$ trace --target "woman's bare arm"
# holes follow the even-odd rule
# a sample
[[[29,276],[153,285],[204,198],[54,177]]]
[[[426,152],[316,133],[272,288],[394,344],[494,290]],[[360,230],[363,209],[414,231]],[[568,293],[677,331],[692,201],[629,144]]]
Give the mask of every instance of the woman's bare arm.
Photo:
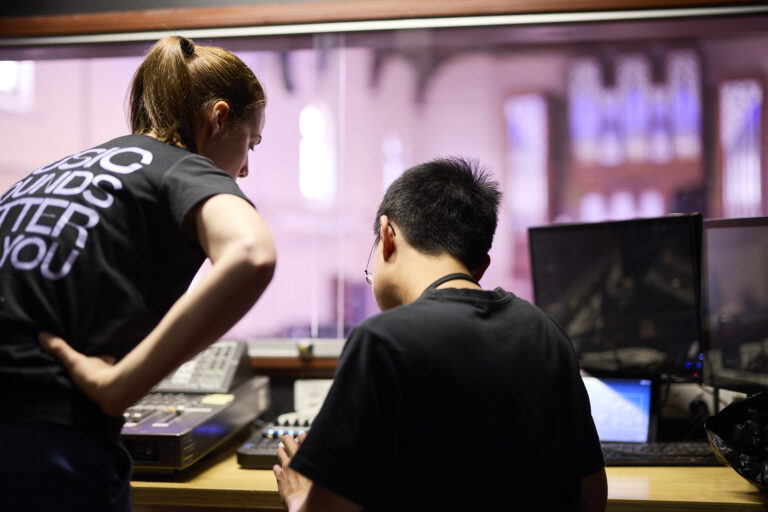
[[[199,242],[213,264],[210,271],[187,293],[178,300],[145,339],[114,365],[103,358],[85,356],[71,348],[64,340],[49,334],[41,334],[41,344],[60,358],[77,385],[109,415],[117,417],[129,406],[143,396],[158,382],[182,363],[218,339],[248,311],[265,290],[273,275],[276,257],[275,248],[270,234],[260,215],[243,199],[233,195],[222,194],[211,197],[191,212]]]

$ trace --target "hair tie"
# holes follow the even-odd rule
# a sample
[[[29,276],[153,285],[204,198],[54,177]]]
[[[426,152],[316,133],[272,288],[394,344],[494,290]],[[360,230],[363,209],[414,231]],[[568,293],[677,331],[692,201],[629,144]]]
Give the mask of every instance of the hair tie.
[[[193,42],[187,38],[181,37],[180,40],[180,46],[183,54],[185,58],[189,58],[193,55],[195,47]]]

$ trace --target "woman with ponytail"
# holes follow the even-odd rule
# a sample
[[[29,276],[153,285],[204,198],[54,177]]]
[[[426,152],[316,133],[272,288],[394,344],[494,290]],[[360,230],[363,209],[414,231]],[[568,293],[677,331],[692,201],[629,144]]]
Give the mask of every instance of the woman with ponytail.
[[[248,151],[259,144],[264,123],[265,96],[259,81],[241,60],[224,49],[196,45],[184,37],[166,37],[153,46],[134,76],[130,96],[131,133],[36,169],[0,197],[0,387],[5,399],[0,411],[0,510],[129,511],[132,460],[119,441],[123,411],[175,368],[219,338],[252,307],[270,282],[275,264],[275,248],[265,223],[235,181],[248,175]],[[212,268],[192,290],[188,286],[205,258],[212,260]]]

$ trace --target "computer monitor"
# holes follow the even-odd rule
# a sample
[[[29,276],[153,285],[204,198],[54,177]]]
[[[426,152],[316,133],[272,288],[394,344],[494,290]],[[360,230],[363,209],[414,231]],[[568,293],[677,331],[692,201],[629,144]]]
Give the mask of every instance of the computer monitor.
[[[753,218],[704,220],[703,252],[704,286],[704,335],[709,344],[707,382],[713,386],[750,392],[768,388],[768,217]]]
[[[608,377],[673,377],[677,380],[701,381],[704,359],[700,333],[701,303],[701,217],[697,214],[592,223],[565,224],[528,228],[535,303],[561,324],[572,339],[582,368],[593,375]]]

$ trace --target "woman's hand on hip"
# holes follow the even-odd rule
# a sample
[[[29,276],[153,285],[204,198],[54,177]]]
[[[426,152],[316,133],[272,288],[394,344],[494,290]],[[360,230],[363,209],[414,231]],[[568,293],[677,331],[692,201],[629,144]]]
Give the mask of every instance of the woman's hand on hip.
[[[108,416],[119,417],[125,412],[120,407],[116,407],[111,399],[113,395],[110,391],[110,384],[114,377],[114,370],[115,358],[111,356],[87,356],[75,350],[63,339],[48,332],[41,332],[37,337],[42,347],[60,360],[74,382],[83,393],[94,401]]]

